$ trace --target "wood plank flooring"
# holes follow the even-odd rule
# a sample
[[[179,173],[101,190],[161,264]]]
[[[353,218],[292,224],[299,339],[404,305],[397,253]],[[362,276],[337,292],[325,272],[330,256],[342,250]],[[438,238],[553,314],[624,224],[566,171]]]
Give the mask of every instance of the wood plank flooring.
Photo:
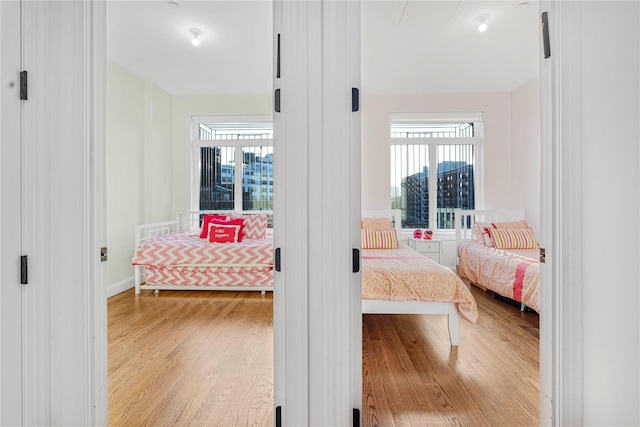
[[[272,295],[249,292],[189,291],[163,291],[156,297],[149,289],[136,296],[131,289],[108,300],[109,374],[109,426],[272,426],[274,422],[273,401],[273,350]],[[518,309],[491,298],[490,294],[471,287],[481,312],[478,324],[460,321],[460,346],[452,349],[449,345],[445,316],[363,315],[363,426],[538,426],[538,316],[534,313],[521,313]]]

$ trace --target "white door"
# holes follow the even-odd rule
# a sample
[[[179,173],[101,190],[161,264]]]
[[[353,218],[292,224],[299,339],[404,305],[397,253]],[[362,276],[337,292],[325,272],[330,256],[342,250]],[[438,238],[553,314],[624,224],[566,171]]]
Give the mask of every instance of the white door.
[[[359,261],[360,237],[360,113],[352,110],[352,88],[360,88],[360,4],[356,1],[328,1],[306,2],[275,1],[274,6],[274,108],[274,219],[274,245],[280,256],[280,265],[276,269],[274,286],[275,388],[276,425],[346,426],[359,423],[361,404],[361,304],[360,273],[353,270]]]
[[[0,231],[1,239],[0,258],[0,425],[22,425],[22,383],[21,379],[22,313],[22,286],[20,282],[21,230],[21,136],[20,128],[21,110],[19,91],[20,55],[20,2],[2,2],[0,4],[0,78]]]

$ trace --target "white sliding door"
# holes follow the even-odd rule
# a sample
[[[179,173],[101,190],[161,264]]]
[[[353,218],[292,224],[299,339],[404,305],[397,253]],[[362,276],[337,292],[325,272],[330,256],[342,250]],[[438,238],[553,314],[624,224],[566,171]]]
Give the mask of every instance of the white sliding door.
[[[274,131],[274,245],[280,253],[281,269],[275,273],[274,306],[276,421],[288,426],[309,425],[351,425],[361,408],[361,306],[360,273],[354,271],[354,250],[360,250],[360,113],[352,110],[352,88],[360,88],[360,4],[354,1],[313,1],[305,2],[275,1],[274,6],[274,86],[275,94]],[[355,263],[360,263],[356,251]]]

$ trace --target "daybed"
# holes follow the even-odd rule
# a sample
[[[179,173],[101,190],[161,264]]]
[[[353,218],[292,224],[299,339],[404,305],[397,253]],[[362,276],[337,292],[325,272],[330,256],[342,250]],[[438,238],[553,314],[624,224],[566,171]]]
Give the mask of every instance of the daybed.
[[[141,289],[168,290],[202,290],[207,289],[267,291],[273,291],[273,242],[271,230],[268,226],[271,213],[263,211],[230,212],[226,211],[195,211],[179,213],[177,221],[141,225],[136,228],[136,249],[132,262],[135,272],[135,292],[140,293]],[[222,235],[222,239],[236,239],[241,225],[227,225],[225,221],[242,218],[244,237],[241,242],[235,241],[229,243],[211,242],[216,239],[209,231],[214,230],[221,231],[230,230],[231,235]],[[214,219],[215,228],[211,228],[208,216],[220,216],[226,217],[224,222],[220,223],[221,218]]]
[[[520,210],[455,210],[456,226],[456,245],[458,252],[458,274],[481,289],[490,290],[501,296],[520,303],[522,310],[529,308],[539,313],[539,296],[540,274],[539,247],[530,228],[524,219],[524,212]]]
[[[454,272],[408,247],[397,238],[400,230],[400,210],[394,210],[391,214],[380,212],[364,212],[363,217],[362,284],[362,314],[448,314],[448,323],[451,346],[457,346],[459,341],[459,315],[470,321],[476,323],[478,313],[475,300],[467,287]],[[382,222],[376,220],[389,217],[392,230]],[[392,242],[395,236],[397,245]]]

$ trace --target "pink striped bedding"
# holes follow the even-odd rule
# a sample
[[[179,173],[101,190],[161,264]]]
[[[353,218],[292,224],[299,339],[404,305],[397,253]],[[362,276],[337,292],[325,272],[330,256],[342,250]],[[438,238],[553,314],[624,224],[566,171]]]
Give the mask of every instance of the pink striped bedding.
[[[273,263],[273,244],[271,238],[259,239],[246,239],[238,243],[213,243],[199,237],[199,233],[187,232],[179,232],[153,238],[147,240],[137,248],[132,261],[132,265],[157,266],[202,266],[227,267],[271,267]]]
[[[427,301],[456,303],[461,317],[475,323],[478,317],[478,311],[476,303],[468,288],[453,271],[418,253],[402,243],[398,249],[363,249],[362,258],[362,299],[368,299],[402,301]]]
[[[458,267],[458,273],[472,282],[495,292],[503,296],[525,304],[525,305],[539,313],[539,291],[540,269],[539,261],[534,257],[538,254],[538,250],[500,250],[475,242],[462,244],[459,250],[460,257]]]
[[[263,239],[245,239],[241,242],[231,243],[214,243],[199,237],[199,232],[180,232],[148,239],[137,248],[131,264],[145,266],[145,281],[149,284],[196,286],[273,286],[273,242],[270,235]]]
[[[243,268],[225,267],[221,268],[201,267],[183,267],[169,266],[165,267],[145,266],[145,280],[147,284],[152,285],[202,286],[203,287],[257,287],[273,286],[273,270],[270,268]]]

